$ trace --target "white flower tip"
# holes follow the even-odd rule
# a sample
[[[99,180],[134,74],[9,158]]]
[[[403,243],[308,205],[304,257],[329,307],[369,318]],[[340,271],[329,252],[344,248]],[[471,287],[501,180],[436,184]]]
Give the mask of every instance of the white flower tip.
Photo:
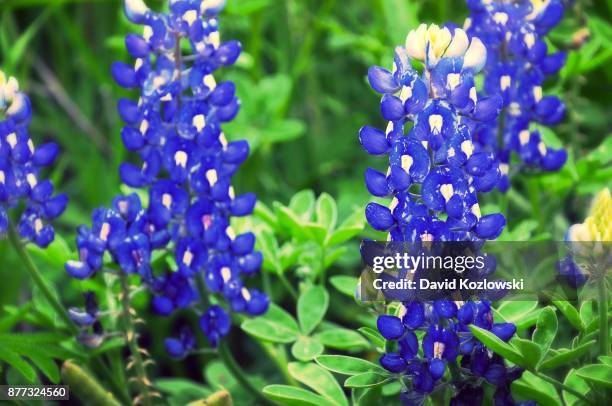
[[[218,13],[224,8],[226,1],[227,0],[203,0],[201,4],[201,8],[200,9],[202,14],[205,14],[207,12],[214,13],[214,14]]]
[[[458,57],[464,55],[467,50],[469,45],[469,41],[468,37],[466,33],[463,29],[456,28],[452,39],[445,53],[445,57]]]
[[[149,11],[149,9],[143,0],[124,0],[125,13],[130,21],[136,22]]]
[[[480,39],[474,36],[464,56],[464,62],[463,67],[467,69],[472,69],[476,72],[480,71],[483,67],[486,61],[487,53],[486,48]]]

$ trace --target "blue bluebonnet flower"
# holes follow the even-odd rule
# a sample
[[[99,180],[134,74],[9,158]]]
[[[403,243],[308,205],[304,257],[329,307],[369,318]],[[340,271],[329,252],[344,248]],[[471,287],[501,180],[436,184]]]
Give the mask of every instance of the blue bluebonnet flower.
[[[118,103],[119,114],[126,123],[121,133],[125,148],[137,154],[137,159],[121,164],[120,177],[127,186],[148,190],[148,206],[144,207],[136,194],[115,198],[112,208],[100,208],[93,213],[92,228],[81,226],[77,239],[80,260],[68,262],[66,270],[75,278],[88,278],[105,267],[105,255],[109,255],[121,272],[138,274],[145,285],[153,292],[152,309],[164,317],[179,309],[195,306],[203,294],[211,296],[213,305],[201,310],[200,328],[214,347],[230,330],[229,310],[258,316],[267,310],[269,298],[257,289],[247,287],[245,281],[260,269],[262,254],[254,250],[255,236],[249,232],[237,235],[231,225],[231,218],[250,215],[257,199],[253,193],[236,195],[230,179],[249,155],[249,144],[245,141],[228,142],[222,130],[222,124],[232,120],[240,107],[233,82],[217,83],[213,74],[219,68],[234,64],[242,48],[237,41],[221,42],[216,17],[225,2],[216,0],[170,0],[168,14],[154,12],[140,0],[125,0],[125,13],[130,21],[143,27],[143,34],[128,34],[124,42],[135,63],[114,62],[111,70],[116,82],[124,88],[140,90],[138,100],[121,99]],[[185,333],[179,337],[166,339],[166,347],[172,356],[183,357],[193,346],[193,340]],[[152,264],[153,252],[169,253],[176,267],[171,270]],[[183,55],[184,46],[189,46],[190,53]]]
[[[564,51],[549,53],[545,35],[558,24],[564,14],[564,6],[561,0],[525,0],[509,2],[501,1],[467,0],[471,13],[465,25],[469,35],[475,35],[482,39],[488,50],[487,64],[484,68],[484,93],[489,94],[500,94],[504,99],[503,122],[480,126],[474,137],[482,146],[495,154],[501,163],[502,176],[497,186],[504,192],[510,186],[508,176],[512,153],[517,154],[523,165],[547,171],[557,171],[567,160],[567,152],[563,149],[555,149],[545,145],[538,127],[555,125],[563,119],[566,107],[559,97],[543,94],[543,86],[548,77],[557,73],[565,63],[566,55]]]
[[[17,228],[21,237],[43,248],[49,245],[54,239],[54,230],[50,222],[63,213],[68,200],[65,194],[54,195],[54,188],[51,181],[41,179],[40,170],[54,163],[59,151],[58,146],[52,142],[35,147],[28,133],[28,127],[32,113],[29,97],[19,90],[19,84],[14,77],[8,77],[0,70],[0,236],[6,235],[9,225],[9,210],[16,210],[20,203],[24,205]]]
[[[359,135],[362,146],[371,155],[388,155],[389,167],[385,173],[369,168],[364,175],[367,188],[376,197],[392,197],[390,207],[377,203],[369,203],[365,211],[368,222],[374,229],[388,232],[389,241],[410,242],[467,241],[476,243],[497,238],[505,225],[505,217],[499,213],[482,215],[477,194],[492,190],[501,179],[499,157],[474,140],[474,134],[482,126],[494,122],[503,106],[501,95],[484,96],[476,90],[474,76],[485,66],[486,49],[478,37],[469,38],[463,29],[423,24],[408,34],[405,47],[396,47],[393,71],[378,67],[369,68],[368,79],[373,89],[381,94],[381,115],[389,122],[385,131],[369,126],[362,127]],[[455,302],[443,299],[427,302],[415,301],[402,303],[395,315],[379,315],[377,326],[381,335],[392,343],[380,360],[381,365],[390,372],[400,374],[406,388],[400,398],[404,404],[421,404],[424,397],[441,385],[449,367],[458,368],[457,359],[466,360],[484,346],[474,338],[468,326],[473,324],[491,331],[506,342],[515,332],[515,326],[508,323],[494,323],[489,301]],[[488,361],[492,384],[502,387],[518,377],[521,373],[508,369],[496,358]],[[476,375],[465,368],[460,373],[461,379],[454,377],[448,380],[459,390],[471,392],[465,385],[484,375]],[[416,333],[419,329],[424,332],[420,344]],[[456,397],[455,404],[460,404],[465,393]],[[422,65],[422,72],[415,68],[419,61]]]

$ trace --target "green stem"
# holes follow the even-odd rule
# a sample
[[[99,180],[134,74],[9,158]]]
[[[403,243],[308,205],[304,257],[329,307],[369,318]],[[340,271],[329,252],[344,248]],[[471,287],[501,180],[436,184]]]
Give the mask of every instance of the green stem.
[[[600,355],[609,355],[610,348],[609,341],[609,326],[607,310],[608,312],[608,303],[606,281],[602,280],[598,285],[599,302],[598,306],[599,314],[599,329]]]
[[[293,287],[284,275],[283,273],[279,272],[275,273],[277,274],[283,285],[287,290],[294,300],[296,302],[298,298],[298,294],[294,287]]]
[[[45,281],[42,275],[34,263],[26,250],[24,245],[21,241],[19,236],[12,223],[9,223],[9,238],[12,244],[26,269],[32,278],[35,284],[40,290],[59,318],[61,318],[72,334],[77,334],[78,330],[70,318],[66,310],[52,292],[50,288]]]
[[[242,386],[264,405],[275,405],[271,401],[264,397],[260,390],[254,386],[244,374],[243,369],[239,366],[233,357],[225,340],[221,340],[218,350],[219,356],[226,367],[232,375]],[[196,284],[202,305],[203,305],[204,309],[209,306],[208,293],[202,277],[195,277]]]
[[[132,360],[136,373],[136,380],[139,386],[139,395],[141,398],[141,403],[146,406],[152,405],[151,400],[152,395],[149,390],[150,382],[147,377],[146,370],[140,349],[137,342],[137,336],[134,325],[134,321],[132,317],[132,309],[130,304],[129,289],[127,278],[124,272],[120,272],[119,276],[121,287],[121,300],[124,325],[124,331],[126,342],[130,351]]]
[[[531,371],[534,375],[548,382],[577,397],[582,400],[588,404],[594,404],[587,397],[573,388],[557,380],[546,375],[540,374],[534,371]]]
[[[275,404],[265,397],[258,388],[253,385],[253,384],[244,373],[242,367],[240,367],[234,358],[228,345],[226,340],[222,340],[219,345],[218,352],[221,359],[226,367],[238,382],[254,396],[259,401],[258,404],[267,405],[273,405]]]

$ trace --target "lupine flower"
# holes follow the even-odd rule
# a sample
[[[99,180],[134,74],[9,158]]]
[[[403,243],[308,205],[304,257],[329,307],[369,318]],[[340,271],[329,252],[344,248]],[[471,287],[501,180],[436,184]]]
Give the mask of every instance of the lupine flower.
[[[389,122],[385,132],[367,125],[360,130],[360,141],[365,150],[372,155],[388,155],[389,167],[385,173],[369,168],[365,174],[365,185],[374,196],[393,198],[389,207],[376,203],[369,203],[365,211],[368,222],[374,229],[388,232],[389,241],[422,242],[447,241],[479,241],[497,238],[505,224],[505,217],[498,213],[482,215],[478,201],[478,192],[488,192],[498,184],[501,176],[498,157],[473,139],[476,129],[495,120],[503,105],[501,96],[481,96],[475,88],[474,76],[485,66],[486,49],[478,37],[469,37],[463,29],[423,24],[408,34],[405,47],[396,47],[393,71],[376,66],[369,69],[368,76],[372,88],[383,95],[380,103],[382,117]],[[409,389],[402,392],[400,399],[406,404],[418,404],[441,383],[449,365],[457,366],[458,355],[462,355],[463,364],[462,377],[475,364],[484,374],[467,376],[462,380],[452,379],[451,383],[461,390],[474,376],[485,377],[490,369],[490,383],[504,389],[521,371],[506,369],[502,359],[495,358],[488,349],[485,366],[470,361],[473,352],[485,347],[473,337],[467,325],[473,324],[489,330],[507,342],[517,329],[510,323],[494,323],[489,301],[454,302],[447,300],[436,300],[429,302],[412,301],[401,303],[398,315],[380,315],[376,325],[383,337],[395,344],[380,359],[381,365],[390,372],[399,374]],[[422,73],[413,68],[413,60],[422,61]],[[421,343],[417,339],[416,330],[425,331]],[[454,403],[459,404],[463,394]]]
[[[231,325],[228,310],[259,316],[267,310],[269,300],[265,294],[246,286],[245,279],[258,271],[262,262],[262,253],[254,251],[255,237],[251,232],[237,235],[231,227],[231,218],[251,214],[256,200],[253,193],[237,195],[231,185],[231,178],[248,156],[249,146],[246,141],[228,142],[221,128],[222,123],[232,120],[240,108],[233,82],[216,83],[213,73],[220,67],[232,65],[240,55],[241,47],[238,41],[220,42],[217,17],[224,1],[206,0],[169,1],[169,14],[153,12],[140,0],[125,0],[125,13],[130,21],[143,26],[142,35],[128,34],[125,41],[128,52],[136,61],[132,64],[116,61],[112,67],[113,77],[121,87],[140,90],[138,100],[121,99],[118,104],[118,112],[126,124],[121,134],[125,147],[137,155],[136,161],[123,163],[120,168],[121,179],[128,187],[148,189],[149,205],[145,208],[136,194],[116,197],[111,208],[96,209],[91,228],[82,226],[77,237],[79,260],[66,264],[67,272],[78,279],[88,278],[104,268],[104,258],[107,253],[121,272],[137,274],[153,294],[152,309],[165,317],[176,310],[194,306],[201,293],[197,290],[200,280],[206,287],[209,295],[218,297],[212,303],[226,302],[227,308],[216,304],[202,310],[200,328],[214,347],[228,333]],[[166,347],[172,356],[183,357],[194,345],[191,335],[182,329],[179,337],[166,339]],[[175,270],[160,270],[151,261],[155,251],[170,253],[176,265]],[[182,43],[189,44],[191,52],[183,56]]]
[[[0,70],[0,236],[6,235],[9,225],[9,211],[17,210],[18,205],[24,205],[17,228],[21,237],[43,248],[49,245],[54,239],[54,230],[50,222],[59,216],[65,209],[68,200],[65,194],[54,195],[54,188],[51,181],[41,179],[40,171],[54,162],[59,151],[57,144],[49,143],[36,147],[27,132],[32,113],[29,98],[19,90],[19,85],[15,77],[8,77]]]
[[[504,99],[503,120],[500,124],[481,125],[475,135],[475,139],[486,149],[492,151],[500,161],[502,176],[497,186],[504,192],[509,188],[509,166],[512,153],[516,154],[525,166],[539,168],[545,171],[557,171],[565,162],[568,154],[565,150],[551,148],[545,144],[540,133],[535,125],[550,126],[559,123],[564,118],[565,106],[557,96],[543,94],[543,85],[548,77],[557,73],[565,63],[566,54],[563,50],[549,54],[545,36],[561,19],[565,10],[561,0],[525,0],[509,2],[503,1],[467,0],[471,13],[465,25],[468,34],[480,37],[489,51],[485,68],[484,93],[489,94],[500,94]]]

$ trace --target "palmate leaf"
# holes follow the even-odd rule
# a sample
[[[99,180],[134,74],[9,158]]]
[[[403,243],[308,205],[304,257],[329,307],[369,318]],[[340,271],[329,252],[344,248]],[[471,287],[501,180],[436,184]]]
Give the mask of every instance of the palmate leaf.
[[[550,357],[542,362],[539,369],[548,369],[555,368],[561,365],[565,365],[579,358],[583,355],[589,352],[590,349],[594,347],[596,341],[592,340],[570,350],[562,351],[558,351],[555,355]]]
[[[266,341],[280,343],[290,343],[296,341],[300,332],[297,323],[290,314],[275,304],[271,304],[270,308],[265,315],[257,318],[245,320],[241,325],[242,330],[251,335]]]
[[[347,350],[353,352],[360,351],[369,347],[369,342],[362,336],[353,330],[341,328],[333,328],[316,333],[315,337],[327,347],[342,350]]]

